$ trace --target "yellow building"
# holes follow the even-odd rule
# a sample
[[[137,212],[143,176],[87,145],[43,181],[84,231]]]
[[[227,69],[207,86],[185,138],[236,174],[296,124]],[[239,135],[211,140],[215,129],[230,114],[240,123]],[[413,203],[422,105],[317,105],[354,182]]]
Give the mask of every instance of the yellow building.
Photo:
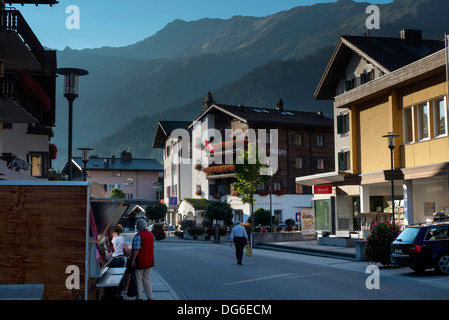
[[[362,224],[391,218],[391,161],[388,140],[384,136],[391,132],[398,135],[393,153],[395,208],[396,219],[401,219],[406,224],[421,222],[431,219],[434,211],[449,211],[449,190],[448,186],[449,154],[446,61],[446,55],[444,38],[439,40],[423,40],[419,30],[402,30],[399,38],[355,37],[342,36],[315,92],[315,99],[334,99],[336,161],[339,170],[326,175],[297,178],[297,183],[313,185],[332,184],[334,193],[326,195],[315,195],[316,207],[316,219],[329,219],[329,230],[334,233],[360,230]],[[319,201],[328,201],[327,212],[321,212],[323,204]]]

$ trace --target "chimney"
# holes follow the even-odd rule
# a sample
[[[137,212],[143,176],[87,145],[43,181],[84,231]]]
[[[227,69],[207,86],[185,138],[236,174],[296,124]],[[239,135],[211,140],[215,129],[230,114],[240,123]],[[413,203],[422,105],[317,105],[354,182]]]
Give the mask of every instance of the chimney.
[[[124,160],[132,160],[132,153],[130,152],[126,152],[124,149],[121,154],[121,159]]]
[[[400,38],[405,41],[405,45],[407,46],[416,47],[420,47],[422,44],[422,30],[421,30],[404,29],[400,31]]]
[[[283,100],[280,98],[279,98],[276,103],[276,109],[280,111],[283,111]]]

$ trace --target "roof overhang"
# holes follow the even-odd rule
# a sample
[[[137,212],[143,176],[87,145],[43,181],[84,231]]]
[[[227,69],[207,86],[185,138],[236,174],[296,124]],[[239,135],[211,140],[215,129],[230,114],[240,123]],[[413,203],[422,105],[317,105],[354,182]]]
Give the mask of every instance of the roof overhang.
[[[211,110],[215,109],[219,111],[234,117],[239,120],[245,123],[247,123],[247,120],[243,118],[238,116],[226,109],[219,106],[215,104],[212,104],[211,106],[201,113],[201,115],[196,119],[195,119],[189,127],[189,129],[192,129],[195,123],[202,119],[207,113],[211,112]]]
[[[335,96],[335,88],[343,77],[345,78],[346,67],[354,53],[357,54],[374,65],[386,74],[391,72],[378,62],[343,37],[345,36],[341,36],[319,83],[314,94],[314,98],[318,100],[332,100]]]
[[[296,178],[296,183],[299,184],[308,186],[321,185],[341,183],[348,174],[344,172],[328,172],[326,173],[318,174],[299,177]]]
[[[391,90],[396,90],[424,80],[440,74],[444,73],[446,65],[445,51],[444,49],[425,57],[419,60],[376,79],[335,97],[334,107],[339,108],[347,108],[371,100],[377,96],[391,92]]]

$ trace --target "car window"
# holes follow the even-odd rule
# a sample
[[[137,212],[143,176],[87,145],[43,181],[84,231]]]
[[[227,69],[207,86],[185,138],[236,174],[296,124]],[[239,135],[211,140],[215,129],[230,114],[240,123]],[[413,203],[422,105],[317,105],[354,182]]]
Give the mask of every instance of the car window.
[[[412,242],[416,237],[420,229],[415,227],[409,227],[405,229],[404,229],[397,238],[405,242]]]
[[[441,240],[448,239],[448,227],[445,227],[437,226],[435,227],[431,227],[429,228],[425,237],[424,240]]]

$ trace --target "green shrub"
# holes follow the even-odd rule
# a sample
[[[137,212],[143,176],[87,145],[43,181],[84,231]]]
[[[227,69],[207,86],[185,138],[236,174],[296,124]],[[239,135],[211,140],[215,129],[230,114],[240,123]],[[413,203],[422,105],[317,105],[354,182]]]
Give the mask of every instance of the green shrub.
[[[367,240],[365,248],[365,256],[367,261],[376,263],[380,263],[384,266],[390,266],[391,264],[390,256],[391,252],[391,245],[395,238],[399,235],[400,231],[400,227],[396,224],[394,224],[389,221],[385,221],[376,223],[371,226],[371,233]]]
[[[152,232],[154,236],[156,241],[162,240],[166,238],[166,235],[164,229],[164,225],[161,223],[156,223],[153,225]]]

